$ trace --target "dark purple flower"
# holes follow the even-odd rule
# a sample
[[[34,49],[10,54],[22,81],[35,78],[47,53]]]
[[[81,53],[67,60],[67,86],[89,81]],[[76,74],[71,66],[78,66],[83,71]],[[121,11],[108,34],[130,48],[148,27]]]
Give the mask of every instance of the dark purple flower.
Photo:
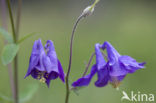
[[[43,46],[40,39],[38,41],[37,39],[34,43],[30,59],[29,63],[29,67],[26,76],[25,74],[25,78],[30,75],[35,79],[39,80],[41,82],[46,83],[49,88],[50,82],[50,81],[55,79],[59,77],[64,83],[64,74],[63,69],[60,62],[57,57],[54,46],[52,41],[48,40],[45,46],[45,51]]]
[[[106,86],[109,82],[110,83],[116,88],[128,73],[133,73],[137,70],[143,68],[145,63],[139,63],[134,59],[129,56],[124,56],[120,55],[110,43],[106,42],[105,41],[103,45],[97,44],[95,45],[96,61],[96,65],[95,63],[91,70],[91,73],[83,77],[82,77],[76,81],[71,85],[74,87],[87,86],[90,82],[93,76],[97,73],[98,78],[96,82],[95,81],[95,86],[100,87]],[[105,50],[106,48],[108,58],[107,63],[104,58],[104,54],[99,50],[101,49]]]

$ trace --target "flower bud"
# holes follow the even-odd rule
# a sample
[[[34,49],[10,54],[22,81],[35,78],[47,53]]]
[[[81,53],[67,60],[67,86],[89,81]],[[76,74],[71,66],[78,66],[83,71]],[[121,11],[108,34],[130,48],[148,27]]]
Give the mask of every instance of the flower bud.
[[[95,2],[91,5],[85,8],[82,13],[81,15],[84,17],[86,17],[92,14],[94,10],[95,5],[99,2],[99,0],[95,0]]]
[[[92,14],[94,10],[94,6],[92,9],[92,6],[89,6],[85,8],[82,13],[83,16],[86,17]]]

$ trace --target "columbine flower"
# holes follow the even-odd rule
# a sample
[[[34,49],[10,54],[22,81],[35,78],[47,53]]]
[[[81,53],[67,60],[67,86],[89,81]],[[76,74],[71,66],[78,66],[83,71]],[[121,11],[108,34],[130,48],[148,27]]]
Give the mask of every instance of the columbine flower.
[[[115,49],[109,42],[104,42],[104,44],[100,47],[104,50],[106,47],[108,58],[108,63],[109,77],[110,75],[109,79],[110,83],[116,88],[128,73],[133,73],[137,70],[145,67],[144,66],[145,63],[138,63],[136,60],[129,56],[124,55],[120,55]]]
[[[29,67],[26,76],[25,74],[25,78],[30,75],[35,79],[36,79],[43,83],[46,83],[49,88],[50,82],[50,81],[55,79],[59,77],[64,83],[64,74],[63,69],[60,62],[57,57],[54,46],[52,41],[48,40],[45,46],[45,51],[44,48],[42,44],[40,38],[38,41],[37,39],[34,43],[30,59],[29,63]]]
[[[72,84],[73,87],[88,86],[93,76],[97,73],[98,79],[95,83],[95,86],[100,87],[106,86],[109,82],[110,83],[114,86],[114,88],[118,87],[120,83],[128,73],[133,73],[137,70],[143,68],[145,63],[139,63],[135,60],[129,56],[121,56],[110,43],[106,42],[105,41],[103,45],[97,44],[95,46],[96,60],[96,64],[93,65],[91,71],[91,73],[79,79]],[[103,53],[99,50],[101,49],[106,49],[107,51],[108,58],[107,62],[105,61]]]

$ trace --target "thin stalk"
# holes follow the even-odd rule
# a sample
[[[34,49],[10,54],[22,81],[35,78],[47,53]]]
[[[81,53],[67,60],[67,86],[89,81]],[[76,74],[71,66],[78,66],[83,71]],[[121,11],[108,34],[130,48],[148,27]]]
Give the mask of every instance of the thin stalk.
[[[11,63],[7,65],[9,77],[10,83],[12,94],[13,97],[15,97],[15,87],[13,73],[12,68],[12,64]],[[2,14],[2,20],[3,24],[2,22],[2,26],[6,31],[7,29],[6,16],[6,4],[5,0],[1,0]],[[7,41],[5,41],[5,44],[7,44]]]
[[[14,42],[16,43],[16,36],[14,22],[12,13],[10,0],[7,0],[7,2],[9,13],[10,19],[12,30]]]
[[[79,16],[73,28],[71,37],[70,46],[70,51],[69,62],[67,74],[65,79],[67,80],[65,80],[66,84],[66,94],[65,103],[68,103],[69,99],[70,90],[69,85],[69,75],[71,70],[72,56],[72,50],[73,44],[74,34],[77,26],[79,22],[84,16],[85,15],[80,15],[82,16]]]
[[[83,78],[85,76],[88,71],[90,65],[92,60],[95,55],[95,53],[92,53],[92,54],[87,65],[86,64],[86,68],[82,76]]]
[[[22,4],[22,0],[18,0],[18,7],[17,12],[16,25],[16,38],[18,39],[19,34],[19,30],[21,18],[21,14]]]
[[[14,60],[14,77],[15,91],[14,102],[17,103],[19,103],[18,98],[18,57],[17,54]],[[10,0],[7,0],[7,2],[9,13],[11,24],[12,30],[14,41],[15,44],[17,41],[17,35],[16,35],[14,22],[12,13]]]
[[[18,102],[19,98],[18,85],[19,87],[18,83],[19,85],[18,80],[18,53],[15,57],[14,63],[14,67],[15,71],[14,69],[14,75],[16,87],[16,96],[15,103],[18,103],[19,101]],[[19,34],[19,30],[21,17],[21,12],[22,4],[22,0],[18,0],[18,7],[17,11],[18,9],[17,13],[16,26],[16,42],[17,44]]]
[[[7,65],[8,69],[9,78],[11,87],[12,93],[13,98],[17,97],[14,95],[16,95],[15,88],[15,84],[14,80],[13,71],[12,64],[11,63]]]
[[[15,103],[19,103],[18,99],[19,101],[18,90],[18,56],[17,54],[14,60],[14,75],[15,89],[15,94],[16,92],[15,97]]]

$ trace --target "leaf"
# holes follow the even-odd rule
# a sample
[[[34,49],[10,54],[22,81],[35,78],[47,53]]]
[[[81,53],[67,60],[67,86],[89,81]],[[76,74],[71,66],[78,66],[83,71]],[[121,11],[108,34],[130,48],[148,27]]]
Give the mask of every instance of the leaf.
[[[22,43],[23,41],[27,39],[36,34],[37,34],[35,31],[34,33],[28,34],[21,38],[17,43],[18,44]]]
[[[39,85],[37,84],[29,84],[24,90],[21,94],[20,92],[20,100],[19,98],[20,103],[23,103],[28,101],[33,98],[34,95],[37,91],[39,87]]]
[[[8,42],[9,43],[13,43],[13,39],[12,35],[8,33],[5,29],[1,28],[0,29],[0,33]]]
[[[0,94],[0,101],[3,100],[10,102],[11,102],[14,100],[10,97],[8,97],[4,95],[1,93]]]
[[[2,62],[5,66],[6,65],[13,61],[13,60],[17,53],[19,49],[19,45],[17,45],[13,43],[11,44],[9,44],[4,47],[2,51],[2,57],[1,55]]]

